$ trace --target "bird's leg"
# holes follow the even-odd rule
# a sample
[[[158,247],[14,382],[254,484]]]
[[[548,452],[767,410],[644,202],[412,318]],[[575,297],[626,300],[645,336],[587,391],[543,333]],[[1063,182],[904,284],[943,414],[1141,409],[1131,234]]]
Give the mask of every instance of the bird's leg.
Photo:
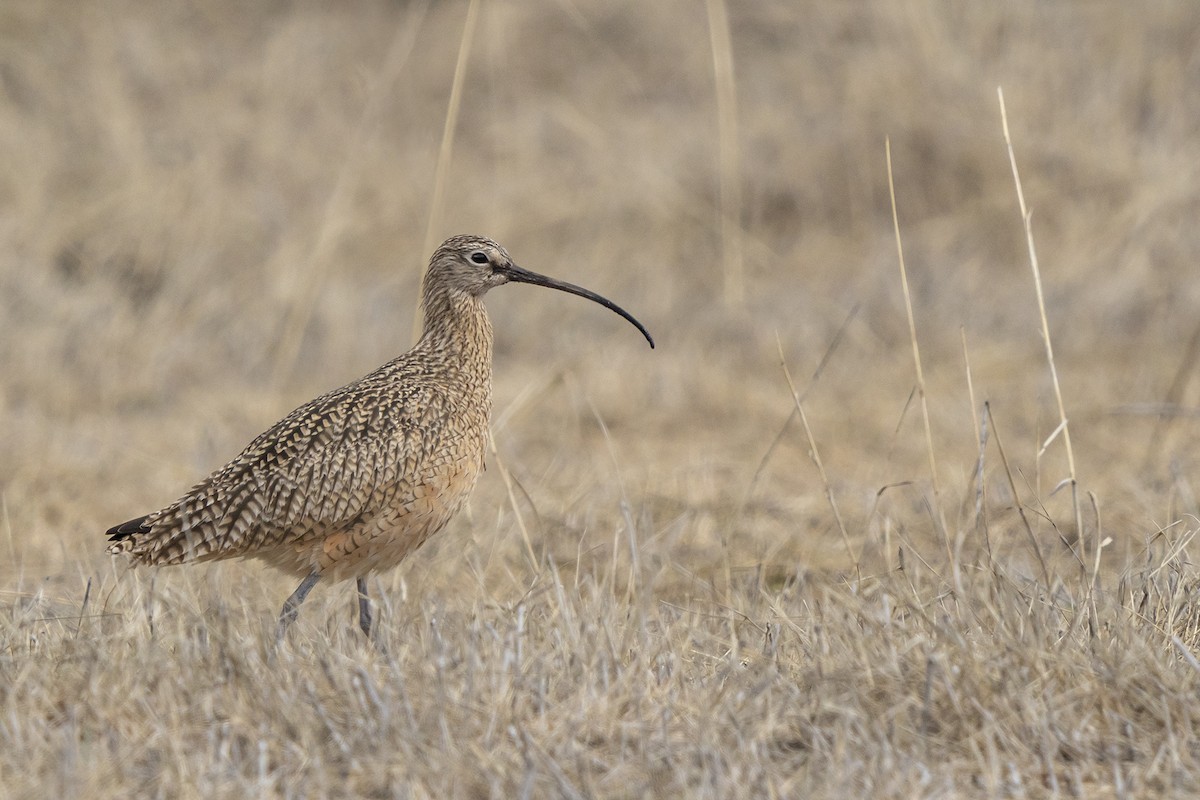
[[[369,640],[371,635],[372,615],[368,593],[368,589],[365,577],[358,577],[357,582],[359,621],[360,627],[364,634]]]
[[[277,631],[277,642],[282,640],[290,624],[296,619],[299,607],[320,578],[320,574],[315,572],[308,575],[285,602],[279,617]]]

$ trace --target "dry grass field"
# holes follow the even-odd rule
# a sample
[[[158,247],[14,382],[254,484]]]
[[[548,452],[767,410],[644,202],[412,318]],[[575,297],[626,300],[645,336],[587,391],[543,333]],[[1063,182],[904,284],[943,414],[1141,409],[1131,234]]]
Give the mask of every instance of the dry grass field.
[[[7,2],[0,9],[0,797],[242,797],[585,798],[1190,797],[1200,793],[1200,575],[1193,563],[1200,451],[1200,18],[1191,2],[836,3],[734,0],[273,3]],[[412,344],[417,282],[433,244],[456,232],[496,237],[523,266],[592,288],[630,309],[658,339],[654,352],[619,318],[577,298],[517,284],[488,295],[497,341],[493,456],[466,512],[401,568],[370,581],[381,602],[378,651],[355,629],[352,584],[318,585],[282,647],[271,647],[275,614],[295,583],[251,561],[140,571],[104,554],[104,529],[169,502],[297,404],[375,368]],[[1001,87],[1042,280],[1035,281],[996,89]],[[892,216],[884,142],[889,142],[918,370]],[[1039,284],[1054,358],[1044,346]]]

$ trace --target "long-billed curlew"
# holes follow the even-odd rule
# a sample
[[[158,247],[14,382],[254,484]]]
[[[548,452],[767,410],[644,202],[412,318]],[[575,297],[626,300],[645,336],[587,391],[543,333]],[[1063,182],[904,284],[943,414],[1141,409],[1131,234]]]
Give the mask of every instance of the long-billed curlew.
[[[482,301],[486,291],[511,281],[549,287],[588,298],[626,318],[655,346],[645,327],[626,311],[597,293],[519,268],[501,245],[480,236],[456,236],[445,241],[432,256],[425,276],[422,303],[425,319],[423,335],[410,351],[354,382],[307,402],[254,439],[240,454],[165,508],[110,528],[108,553],[126,553],[139,564],[168,565],[231,558],[257,558],[303,579],[281,609],[277,635],[281,637],[318,579],[357,579],[360,629],[370,637],[371,615],[365,575],[395,566],[443,527],[466,500],[482,469],[491,405],[492,327]]]

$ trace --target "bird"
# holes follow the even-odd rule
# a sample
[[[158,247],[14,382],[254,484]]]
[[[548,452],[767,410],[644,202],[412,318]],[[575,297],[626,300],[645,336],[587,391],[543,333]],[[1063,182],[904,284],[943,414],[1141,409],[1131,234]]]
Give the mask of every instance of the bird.
[[[303,404],[252,440],[239,454],[166,507],[109,528],[107,552],[128,557],[136,565],[163,566],[237,558],[256,559],[302,580],[283,605],[275,630],[280,641],[317,581],[356,580],[359,628],[370,639],[373,620],[365,577],[395,567],[444,527],[466,501],[483,469],[492,400],[493,329],[482,300],[489,290],[510,282],[546,287],[584,297],[629,320],[654,348],[654,340],[641,322],[611,300],[584,288],[521,268],[501,245],[486,237],[462,234],[445,240],[430,257],[422,285],[423,331],[415,346],[361,378]]]

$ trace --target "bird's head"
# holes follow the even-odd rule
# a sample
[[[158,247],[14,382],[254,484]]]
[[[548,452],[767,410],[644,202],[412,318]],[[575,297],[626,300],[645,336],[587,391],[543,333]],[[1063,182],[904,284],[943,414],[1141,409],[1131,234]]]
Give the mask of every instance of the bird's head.
[[[517,282],[543,286],[583,297],[604,306],[623,317],[637,328],[653,348],[654,342],[644,326],[625,310],[606,298],[581,287],[532,272],[517,266],[503,247],[494,241],[485,237],[470,235],[460,235],[446,240],[432,255],[426,277],[426,291],[441,289],[463,292],[477,298],[493,288],[509,282]]]
[[[511,280],[505,272],[515,266],[510,256],[502,246],[486,237],[463,235],[447,239],[435,252],[430,261],[426,284],[436,282],[448,289],[461,291],[476,297],[483,296],[488,290]]]

